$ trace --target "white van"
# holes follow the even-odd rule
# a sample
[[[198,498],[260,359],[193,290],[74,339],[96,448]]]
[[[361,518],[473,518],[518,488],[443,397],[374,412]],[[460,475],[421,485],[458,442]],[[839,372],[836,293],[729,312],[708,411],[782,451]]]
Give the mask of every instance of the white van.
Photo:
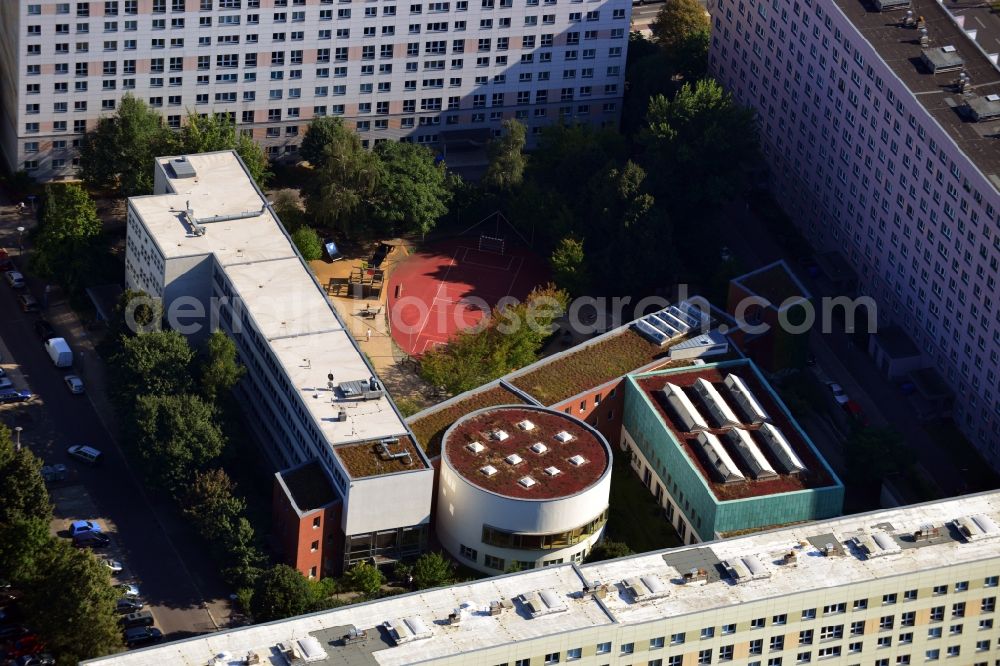
[[[73,363],[73,354],[71,349],[65,339],[60,337],[56,337],[50,339],[45,342],[45,349],[53,363],[56,367],[61,368],[71,367]]]

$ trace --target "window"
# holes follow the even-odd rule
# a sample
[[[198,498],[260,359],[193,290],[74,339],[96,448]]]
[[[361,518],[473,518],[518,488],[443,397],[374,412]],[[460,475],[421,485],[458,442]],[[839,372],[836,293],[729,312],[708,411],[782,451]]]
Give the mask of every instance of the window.
[[[611,652],[612,646],[611,642],[605,642],[597,644],[596,649],[596,654],[600,655],[604,654],[608,654]]]
[[[701,629],[701,639],[710,639],[714,637],[715,633],[715,627],[706,627]]]
[[[712,663],[712,649],[707,649],[699,651],[697,664],[701,665],[708,664]]]
[[[787,614],[781,614],[773,616],[772,621],[773,625],[785,625],[787,622]]]
[[[560,661],[560,652],[555,652],[553,653],[549,653],[545,655],[543,663],[547,665],[552,664],[558,664]]]
[[[679,645],[684,644],[685,640],[685,633],[676,633],[671,635],[671,645]]]
[[[802,611],[801,618],[803,620],[811,620],[816,618],[816,608],[806,609]]]
[[[649,644],[649,649],[659,649],[664,647],[665,643],[665,638],[661,636],[650,639]]]
[[[495,569],[502,571],[505,569],[505,559],[486,554],[484,562],[487,567]]]
[[[634,653],[634,643],[630,642],[622,644],[621,649],[621,655],[629,655]]]
[[[734,645],[727,645],[719,647],[719,661],[731,661],[734,656]]]
[[[897,603],[897,595],[894,593],[888,594],[883,595],[882,601],[883,605],[891,605]]]
[[[460,543],[460,555],[465,558],[474,561],[478,561],[478,552],[477,550],[464,545]]]
[[[578,660],[582,658],[582,648],[576,648],[568,649],[566,655],[566,661],[573,661]]]
[[[779,635],[777,636],[773,636],[770,638],[769,649],[772,651],[780,651],[784,649],[784,635]]]
[[[751,620],[751,629],[757,629],[764,628],[766,624],[766,618],[756,618]]]

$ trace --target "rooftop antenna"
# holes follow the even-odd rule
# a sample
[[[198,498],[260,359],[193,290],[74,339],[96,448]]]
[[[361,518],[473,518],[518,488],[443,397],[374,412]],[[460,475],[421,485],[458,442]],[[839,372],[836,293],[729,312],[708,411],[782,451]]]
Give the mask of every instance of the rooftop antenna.
[[[926,27],[919,28],[921,33],[920,42],[921,47],[927,47],[930,43],[930,39],[928,35],[928,31]]]
[[[907,10],[904,18],[902,23],[905,27],[912,28],[916,26],[916,21],[912,10]]]

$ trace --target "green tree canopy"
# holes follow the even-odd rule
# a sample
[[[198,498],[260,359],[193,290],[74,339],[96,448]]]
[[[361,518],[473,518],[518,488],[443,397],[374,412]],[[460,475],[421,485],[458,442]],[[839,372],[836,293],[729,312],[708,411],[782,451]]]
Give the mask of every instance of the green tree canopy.
[[[0,486],[3,490],[0,500],[0,525],[10,524],[16,521],[32,519],[49,520],[52,514],[52,506],[40,471],[42,463],[31,450],[24,446],[17,452],[10,430],[0,422]]]
[[[190,154],[228,150],[235,150],[243,161],[255,182],[263,189],[270,175],[269,163],[263,150],[252,137],[237,131],[234,121],[226,114],[220,113],[197,114],[189,111],[178,138],[178,152]]]
[[[655,41],[664,49],[671,50],[683,44],[693,36],[707,34],[710,28],[710,21],[708,13],[697,0],[665,0],[658,13],[656,18],[650,26]]]
[[[205,466],[221,453],[224,443],[224,436],[214,421],[214,409],[197,396],[184,394],[143,395],[136,399],[134,417],[134,445],[144,462],[150,477],[163,487],[178,495],[186,488],[195,471]]]
[[[374,215],[383,225],[382,232],[418,232],[423,234],[429,231],[440,217],[447,213],[447,203],[452,199],[444,163],[435,163],[434,154],[426,147],[413,143],[386,141],[375,146],[375,156],[381,162],[380,181],[373,208]]]
[[[264,570],[255,581],[251,603],[251,614],[255,622],[260,623],[301,615],[314,609],[317,601],[314,586],[298,570],[283,564],[279,564],[271,568]]]
[[[503,132],[500,138],[492,140],[488,145],[489,159],[489,165],[483,179],[483,183],[488,187],[502,191],[510,190],[518,186],[522,183],[527,160],[523,152],[526,142],[526,127],[516,119],[507,119],[502,122]]]
[[[358,562],[347,571],[344,576],[344,582],[348,589],[360,592],[367,597],[373,597],[377,595],[385,581],[384,575],[378,568],[366,562]]]
[[[117,111],[114,115],[100,118],[96,129],[85,136],[80,152],[80,172],[84,180],[89,186],[103,188],[117,188],[123,197],[152,193],[153,186],[154,158],[160,155],[171,154],[175,145],[173,132],[164,124],[162,115],[152,110],[145,102],[128,93],[119,100]]]
[[[419,589],[423,589],[443,586],[452,582],[455,568],[453,563],[438,552],[429,552],[420,556],[414,564],[412,572],[414,582]]]
[[[77,183],[52,183],[45,186],[40,223],[35,234],[35,251],[32,258],[32,267],[40,275],[54,279],[69,290],[74,290],[84,282],[90,269],[95,241],[102,233],[102,223],[98,217],[95,204],[84,189]]]
[[[322,157],[316,164],[313,177],[306,187],[307,213],[320,224],[333,227],[345,235],[360,231],[366,220],[367,208],[372,205],[381,173],[381,163],[373,153],[363,148],[357,134],[343,126],[338,118],[333,124],[324,123],[323,137],[326,142],[313,148],[322,151]]]
[[[29,625],[37,631],[48,651],[52,652],[58,663],[74,664],[84,659],[110,654],[122,648],[122,635],[116,610],[117,593],[111,584],[109,571],[89,550],[73,548],[68,540],[52,538],[40,553],[36,574],[25,589],[30,590],[22,599]]]
[[[632,550],[625,542],[604,540],[594,546],[587,558],[587,562],[594,562],[602,560],[613,559],[626,556],[633,554]]]
[[[326,152],[326,146],[337,141],[342,141],[345,128],[341,119],[334,116],[321,116],[315,118],[309,123],[299,148],[299,153],[302,158],[307,161],[315,168],[320,168],[325,162],[328,156]]]
[[[322,258],[322,246],[321,241],[316,231],[310,227],[306,226],[300,226],[292,235],[292,240],[305,260],[310,261],[318,260]]]
[[[202,394],[207,402],[214,403],[220,395],[224,394],[232,389],[245,373],[245,368],[238,363],[235,343],[227,335],[219,330],[215,330],[206,342],[201,367],[201,384]]]
[[[550,258],[550,263],[555,283],[570,294],[578,296],[583,294],[589,282],[589,278],[585,259],[583,242],[571,236],[562,238]]]
[[[192,384],[192,367],[195,354],[184,337],[176,331],[155,331],[125,338],[121,342],[121,347],[112,362],[115,376],[114,389],[121,404],[128,405],[139,396],[148,394],[157,395],[177,395],[187,392]]]
[[[281,222],[284,227],[289,234],[293,234],[301,227],[306,224],[304,210],[300,202],[300,196],[297,190],[285,188],[277,191],[273,197],[273,207]]]

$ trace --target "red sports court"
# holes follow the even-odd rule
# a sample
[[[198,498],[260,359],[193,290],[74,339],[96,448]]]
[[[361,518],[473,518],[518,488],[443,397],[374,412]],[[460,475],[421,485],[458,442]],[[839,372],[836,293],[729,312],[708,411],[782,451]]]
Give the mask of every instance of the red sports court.
[[[437,345],[445,344],[455,332],[473,326],[483,318],[485,312],[507,296],[522,300],[536,286],[548,280],[548,269],[542,260],[521,245],[514,246],[506,239],[493,236],[475,235],[435,244],[415,253],[396,266],[390,277],[388,303],[393,340],[408,354],[418,356]]]

